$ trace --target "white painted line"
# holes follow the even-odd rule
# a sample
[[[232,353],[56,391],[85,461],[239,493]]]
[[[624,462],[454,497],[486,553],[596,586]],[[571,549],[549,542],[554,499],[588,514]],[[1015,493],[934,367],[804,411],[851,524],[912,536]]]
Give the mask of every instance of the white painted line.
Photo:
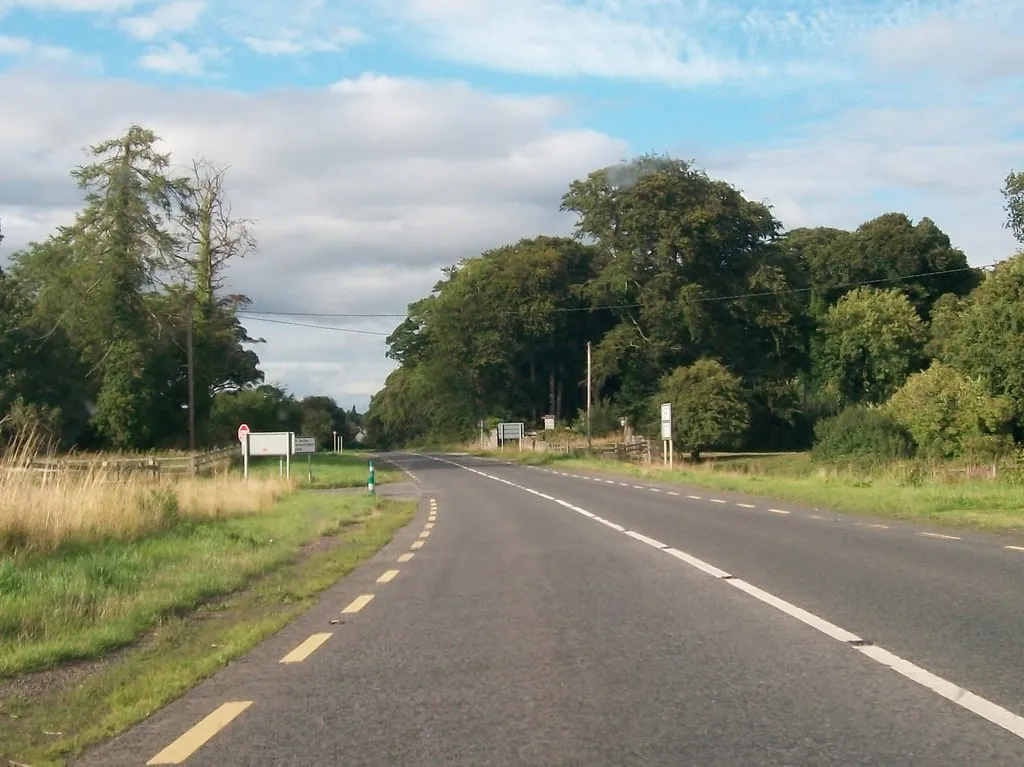
[[[668,495],[678,497],[680,494],[678,492],[672,491],[667,491],[667,493]]]
[[[662,549],[668,548],[668,545],[657,540],[631,530],[625,530],[625,534],[635,539],[657,548]]]
[[[896,655],[878,646],[861,646],[855,648],[868,657],[927,688],[958,705],[1014,734],[1020,738],[1024,738],[1024,718],[955,684],[935,675]]]
[[[696,500],[700,500],[703,499],[699,496],[691,495],[687,495],[688,500],[689,499]]]
[[[822,517],[818,515],[810,515],[810,518],[813,519],[820,520],[824,520],[824,517]]]
[[[786,510],[785,510],[770,508],[769,511],[776,514],[786,515],[790,514],[790,512]]]
[[[770,605],[783,612],[841,642],[853,642],[862,641],[858,636],[781,599],[752,585],[743,580],[734,578],[726,581],[731,585]]]
[[[664,551],[674,557],[681,560],[710,575],[717,578],[725,578],[730,577],[730,574],[679,550],[674,548],[666,548]]]
[[[631,486],[627,483],[619,482],[618,484],[623,487],[629,487]]]
[[[881,524],[869,524],[868,526],[873,528],[882,529],[889,529],[889,526]]]
[[[911,663],[878,646],[854,646],[857,651],[960,706],[1024,739],[1024,718],[957,685]],[[617,524],[596,516],[596,521],[657,546],[671,555],[712,576],[724,579],[738,589],[825,634],[844,643],[859,643],[863,641],[856,635],[746,582],[735,578],[709,564],[676,549],[667,547],[634,531],[627,531]],[[1024,551],[1022,546],[1005,546],[1009,549]],[[823,519],[815,514],[812,518]],[[939,537],[953,537],[933,534]]]
[[[550,501],[554,501],[555,499],[554,497],[544,493],[540,493],[539,495],[543,498]]]
[[[657,488],[652,487],[647,489],[650,491],[653,492],[661,492],[661,490]]]
[[[753,509],[751,508],[756,508],[754,505],[750,504],[740,503],[735,504],[740,507]]]
[[[952,540],[961,540],[960,537],[941,534],[925,532],[920,532],[919,535],[941,539]]]
[[[631,486],[635,489],[644,489],[644,487],[639,485],[635,485],[635,484]]]
[[[725,500],[717,499],[710,499],[711,502],[721,504],[725,504],[726,502]]]
[[[603,481],[608,484],[615,484],[615,481],[613,480],[607,479]]]

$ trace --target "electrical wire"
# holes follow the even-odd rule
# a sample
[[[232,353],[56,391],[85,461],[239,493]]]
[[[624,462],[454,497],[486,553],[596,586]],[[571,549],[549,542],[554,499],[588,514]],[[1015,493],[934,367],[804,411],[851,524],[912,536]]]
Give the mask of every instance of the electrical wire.
[[[721,296],[709,296],[694,298],[693,302],[716,302],[785,295],[815,291],[829,291],[861,286],[973,271],[979,271],[995,267],[996,263],[971,266],[917,273],[913,274],[840,283],[826,287],[818,286],[746,293]],[[238,314],[258,319],[262,316],[279,316],[325,318],[406,318],[408,313],[346,313],[270,311],[247,310]],[[550,310],[554,312],[569,313],[642,308],[645,304],[637,303],[626,303],[579,307],[558,307]],[[496,310],[494,314],[513,314],[517,311],[512,309]],[[323,327],[327,329],[338,329],[333,327],[308,325],[308,327]],[[369,333],[372,331],[351,331]]]

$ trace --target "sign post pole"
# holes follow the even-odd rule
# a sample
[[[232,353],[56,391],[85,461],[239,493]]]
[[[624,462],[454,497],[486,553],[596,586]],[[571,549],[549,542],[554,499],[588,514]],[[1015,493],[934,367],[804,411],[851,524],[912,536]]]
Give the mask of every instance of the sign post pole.
[[[238,439],[242,447],[243,457],[243,478],[248,480],[249,448],[249,443],[248,436],[251,430],[247,423],[242,423],[238,426],[237,433]]]
[[[663,464],[671,468],[672,464],[672,408],[671,403],[663,403],[661,406],[661,434],[663,445]]]

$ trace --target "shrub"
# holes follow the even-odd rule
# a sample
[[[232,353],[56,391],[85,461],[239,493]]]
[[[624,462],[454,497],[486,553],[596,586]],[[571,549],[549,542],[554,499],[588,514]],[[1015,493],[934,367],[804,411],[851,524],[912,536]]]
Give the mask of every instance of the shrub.
[[[881,462],[913,456],[913,442],[909,432],[886,411],[875,407],[855,406],[846,409],[836,416],[822,420],[815,426],[815,442],[812,453],[814,460],[831,462],[846,461],[876,461]]]

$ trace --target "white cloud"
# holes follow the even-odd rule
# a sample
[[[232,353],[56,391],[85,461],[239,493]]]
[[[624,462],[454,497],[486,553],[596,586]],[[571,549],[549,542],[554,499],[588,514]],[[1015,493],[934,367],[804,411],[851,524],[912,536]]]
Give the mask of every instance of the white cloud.
[[[192,76],[196,77],[205,75],[207,62],[220,57],[219,49],[209,47],[198,50],[192,50],[186,45],[178,41],[173,41],[160,48],[154,48],[139,58],[139,63],[142,68],[163,74],[170,74]]]
[[[367,36],[357,28],[349,26],[340,26],[327,36],[314,36],[304,35],[297,29],[285,29],[272,38],[246,37],[244,41],[251,50],[264,55],[295,55],[305,53],[339,51],[350,46],[367,41]]]
[[[486,94],[457,83],[431,83],[367,75],[321,91],[280,91],[250,95],[214,90],[165,90],[117,81],[64,81],[0,75],[0,86],[11,109],[0,123],[0,208],[6,236],[4,251],[46,236],[56,223],[71,219],[79,196],[67,171],[84,160],[79,148],[118,134],[135,120],[153,128],[180,163],[199,151],[227,166],[233,205],[237,214],[254,218],[262,253],[237,264],[230,274],[231,288],[251,295],[254,310],[361,313],[401,313],[439,280],[441,267],[520,237],[567,230],[568,222],[558,211],[559,197],[573,178],[627,155],[623,143],[591,131],[553,129],[566,107],[552,98],[515,98]],[[391,368],[381,338],[246,320],[251,332],[270,341],[258,349],[270,377],[282,377],[298,394],[326,391],[345,403],[363,406]],[[278,320],[349,327],[388,334],[398,318],[311,318],[274,316]]]
[[[119,22],[120,28],[133,37],[143,40],[151,40],[160,36],[187,31],[193,28],[203,15],[207,7],[205,0],[177,0],[159,6],[150,13],[122,18]]]
[[[4,58],[28,61],[36,65],[83,68],[87,71],[96,71],[100,66],[100,62],[95,58],[79,54],[66,47],[51,45],[30,40],[26,38],[0,35],[0,61]]]
[[[590,76],[655,81],[694,86],[758,82],[788,88],[790,76],[806,81],[847,76],[839,43],[868,30],[904,23],[920,14],[920,4],[897,0],[714,0],[594,0],[583,2],[541,0],[384,0],[382,6],[416,32],[414,38],[447,59],[504,71],[546,76]],[[955,0],[932,0],[931,7],[952,4]]]

